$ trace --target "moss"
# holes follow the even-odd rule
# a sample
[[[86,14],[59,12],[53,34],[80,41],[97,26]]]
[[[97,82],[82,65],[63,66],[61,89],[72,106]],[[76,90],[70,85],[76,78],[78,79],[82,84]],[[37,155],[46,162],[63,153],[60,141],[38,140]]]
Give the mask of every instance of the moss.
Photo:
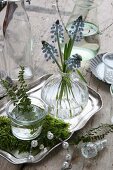
[[[49,115],[48,114],[44,120],[43,128],[41,133],[39,137],[35,138],[38,140],[38,145],[35,149],[34,147],[34,153],[36,154],[40,151],[39,147],[42,143],[45,147],[52,147],[60,142],[59,138],[62,138],[60,139],[64,140],[68,138],[70,134],[68,130],[69,126],[70,125],[66,123],[61,120],[57,119],[54,118]],[[9,118],[3,116],[1,117],[0,118],[0,149],[11,152],[11,151],[16,150],[18,150],[21,154],[21,152],[25,152],[30,150],[31,141],[23,141],[18,139],[14,136],[13,135],[11,131],[11,123]],[[97,140],[101,140],[103,138],[109,133],[113,132],[113,125],[107,124],[101,124],[101,125],[95,128],[91,129],[87,132],[76,135],[70,142],[70,144],[78,145],[81,142],[92,142]],[[50,131],[54,134],[54,138],[52,140],[48,140],[47,137],[47,132]]]
[[[54,146],[55,145],[60,142],[59,138],[61,138],[63,140],[69,137],[69,133],[68,129],[69,125],[61,120],[57,119],[54,118],[49,115],[48,114],[44,120],[43,128],[41,133],[39,137],[35,139],[37,139],[39,144],[35,149],[38,153],[40,151],[39,148],[40,144],[42,144],[46,147],[50,147],[50,148]],[[3,116],[1,117],[0,118],[0,149],[7,151],[19,150],[19,152],[25,152],[30,150],[30,145],[31,141],[23,141],[18,139],[14,136],[13,135],[11,131],[11,123],[9,118]],[[47,132],[50,131],[54,134],[54,138],[52,140],[48,140],[47,137]]]

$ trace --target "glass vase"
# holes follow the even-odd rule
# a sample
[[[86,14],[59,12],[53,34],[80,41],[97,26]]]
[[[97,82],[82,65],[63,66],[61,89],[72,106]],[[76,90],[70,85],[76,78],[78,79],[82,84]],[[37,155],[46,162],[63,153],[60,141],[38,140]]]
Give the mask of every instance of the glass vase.
[[[9,77],[14,80],[18,79],[18,74],[20,70],[20,66],[24,66],[25,70],[24,77],[26,79],[30,79],[33,75],[32,58],[32,54],[31,56],[32,50],[31,31],[31,27],[30,25],[28,16],[26,12],[24,4],[24,0],[8,0],[7,5],[6,13],[3,25],[4,40],[5,48],[4,47],[6,62],[6,66],[7,72]]]
[[[50,110],[50,114],[51,114],[56,117],[64,120],[65,119],[70,119],[82,112],[88,101],[88,89],[86,85],[83,81],[81,81],[79,77],[74,72],[70,74],[66,73],[58,73],[57,75],[53,75],[46,81],[44,86],[42,89],[41,96],[43,100],[48,106]]]
[[[67,32],[68,30],[70,33],[72,28],[73,30],[72,24],[78,17],[82,16],[83,22],[84,20],[84,25],[82,33],[83,38],[79,41],[75,41],[72,51],[71,55],[77,54],[81,55],[82,59],[82,61],[85,61],[90,59],[94,57],[95,57],[98,52],[100,47],[99,44],[99,28],[97,18],[97,4],[95,4],[93,0],[77,0],[79,1],[75,1],[75,4],[73,10],[69,19],[66,25]]]
[[[11,128],[13,135],[19,139],[24,140],[31,140],[39,136],[41,132],[43,124],[43,120],[45,117],[47,113],[46,105],[39,99],[34,97],[30,97],[32,106],[33,106],[33,112],[29,113],[22,113],[18,112],[18,108],[14,106],[12,102],[11,101],[7,104],[6,108],[6,112],[11,121]]]

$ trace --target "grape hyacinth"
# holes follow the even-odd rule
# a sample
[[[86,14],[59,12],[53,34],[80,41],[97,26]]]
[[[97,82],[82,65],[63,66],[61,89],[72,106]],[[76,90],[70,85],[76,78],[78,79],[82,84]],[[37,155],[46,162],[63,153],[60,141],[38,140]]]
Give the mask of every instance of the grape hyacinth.
[[[31,0],[26,0],[26,2],[28,2],[29,6],[31,4]]]
[[[74,39],[76,42],[82,41],[81,40],[83,37],[84,23],[82,19],[82,16],[80,16],[76,21],[72,21],[74,22],[72,23],[69,30],[67,30],[70,37],[73,38],[73,36],[75,36]]]
[[[52,63],[56,63],[60,70],[61,70],[61,68],[56,58],[57,56],[58,58],[58,52],[56,48],[52,45],[46,42],[47,41],[42,41],[42,46],[43,44],[42,51],[44,54],[45,59],[46,57],[46,61],[47,61],[52,59]]]
[[[60,42],[63,43],[64,41],[64,31],[62,25],[61,26],[58,19],[52,26],[51,29],[51,33],[50,31],[52,40],[53,43],[57,41],[59,37]]]
[[[82,57],[80,55],[76,54],[74,55],[72,55],[66,62],[66,64],[69,70],[75,70],[75,69],[80,67],[81,65]]]
[[[45,55],[44,55],[46,59],[46,61],[51,60],[52,58],[53,61],[52,62],[54,63],[55,58],[58,57],[58,52],[56,48],[45,41],[42,41],[42,46],[43,44],[42,51]]]
[[[74,115],[79,113],[83,109],[81,101],[80,105],[76,98],[76,90],[72,87],[76,86],[72,84],[74,83],[78,85],[77,83],[73,82],[73,77],[72,75],[76,76],[75,74],[78,74],[77,79],[78,83],[79,82],[79,81],[78,77],[86,83],[86,82],[80,71],[77,69],[80,67],[80,63],[82,59],[80,55],[79,56],[75,50],[75,55],[72,56],[72,51],[75,44],[75,40],[80,41],[81,40],[83,28],[84,24],[82,20],[82,19],[81,15],[76,21],[74,21],[72,33],[72,35],[67,37],[64,39],[63,32],[63,29],[58,20],[52,25],[51,30],[51,37],[54,43],[55,44],[52,45],[45,41],[42,41],[42,46],[43,44],[42,50],[47,61],[50,60],[58,66],[59,71],[60,71],[58,76],[57,77],[53,75],[44,86],[42,92],[42,96],[43,100],[47,103],[50,108],[52,114],[63,119],[73,118]],[[49,134],[49,137],[53,138],[52,134]],[[56,50],[55,46],[53,45],[58,45]],[[77,91],[80,91],[78,87],[77,86]],[[64,44],[63,42],[62,44],[63,40],[65,40]],[[76,107],[77,109],[75,114],[75,111]],[[75,71],[74,74],[71,72]],[[81,95],[80,93],[80,98],[82,98]],[[85,91],[84,96],[86,95]],[[83,88],[86,89],[87,91],[87,88]],[[60,56],[59,57],[59,58],[56,57]]]
[[[82,16],[79,16],[76,21],[73,22],[69,30],[68,29],[69,36],[68,34],[69,38],[64,44],[64,31],[62,26],[59,22],[59,20],[58,20],[52,25],[50,33],[51,33],[52,42],[56,44],[55,42],[57,42],[58,51],[57,49],[54,45],[47,43],[49,42],[43,41],[42,42],[42,46],[43,44],[42,51],[44,54],[44,58],[45,56],[46,61],[52,60],[52,63],[56,63],[60,71],[66,73],[70,73],[68,72],[75,70],[73,69],[77,69],[80,67],[80,63],[82,59],[81,56],[79,56],[75,51],[75,55],[71,56],[71,54],[75,40],[77,42],[81,41],[81,40],[83,36],[82,31],[83,33],[84,23],[82,19]],[[62,48],[62,44],[63,42],[63,47],[65,48]],[[59,61],[57,58],[59,55]]]

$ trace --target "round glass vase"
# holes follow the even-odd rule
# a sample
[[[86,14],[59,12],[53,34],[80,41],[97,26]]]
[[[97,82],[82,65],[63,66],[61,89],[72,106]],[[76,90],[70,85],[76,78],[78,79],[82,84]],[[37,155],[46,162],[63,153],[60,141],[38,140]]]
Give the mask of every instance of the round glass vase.
[[[14,105],[11,101],[7,104],[6,108],[6,112],[11,121],[11,128],[13,135],[19,139],[24,140],[31,140],[39,136],[41,132],[43,123],[43,121],[47,113],[46,110],[46,106],[43,101],[39,99],[34,97],[30,97],[32,106],[33,106],[33,112],[29,113],[22,113],[18,112],[18,108],[14,106]]]
[[[50,114],[51,114],[56,117],[64,120],[65,119],[70,119],[82,112],[88,101],[88,89],[86,84],[77,76],[75,72],[74,72],[70,74],[64,73],[59,73],[56,75],[52,75],[45,83],[42,89],[41,94],[42,99],[48,106]]]

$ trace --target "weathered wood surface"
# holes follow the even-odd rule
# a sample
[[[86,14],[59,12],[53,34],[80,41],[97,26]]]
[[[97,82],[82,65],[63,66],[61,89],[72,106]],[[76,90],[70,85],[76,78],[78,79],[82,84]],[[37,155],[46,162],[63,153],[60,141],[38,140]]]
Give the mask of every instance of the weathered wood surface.
[[[54,71],[54,65],[45,62],[43,55],[41,52],[41,40],[49,40],[49,36],[50,27],[55,20],[59,17],[56,10],[55,4],[55,0],[32,0],[31,6],[27,6],[28,15],[29,15],[33,33],[36,43],[34,51],[34,56],[33,61],[34,59],[35,75],[38,77],[46,73]],[[71,148],[71,151],[74,152],[72,161],[73,167],[72,165],[72,170],[88,170],[86,169],[93,170],[113,170],[113,134],[107,135],[108,143],[108,147],[104,150],[98,154],[98,156],[92,159],[84,159],[81,154],[77,152],[75,148]],[[109,90],[109,85],[95,78],[91,73],[87,73],[87,80],[89,81],[89,85],[101,94],[103,101],[103,108],[91,118],[87,124],[84,128],[85,130],[97,126],[101,123],[110,123],[110,119],[113,114],[111,98]],[[24,165],[13,165],[5,160],[4,158],[0,157],[0,170],[22,170],[20,169],[27,170],[60,170],[63,162],[65,158],[65,151],[60,147],[51,153],[42,161],[40,163]],[[98,19],[101,30],[103,30],[109,25],[113,22],[113,0],[101,0],[101,4],[98,9]],[[101,46],[100,52],[113,51],[113,25],[103,32],[100,38],[100,42]],[[60,0],[59,4],[61,11],[63,19],[66,22],[73,8],[74,0]],[[5,10],[5,8],[0,14],[0,24],[1,26],[3,21]]]

